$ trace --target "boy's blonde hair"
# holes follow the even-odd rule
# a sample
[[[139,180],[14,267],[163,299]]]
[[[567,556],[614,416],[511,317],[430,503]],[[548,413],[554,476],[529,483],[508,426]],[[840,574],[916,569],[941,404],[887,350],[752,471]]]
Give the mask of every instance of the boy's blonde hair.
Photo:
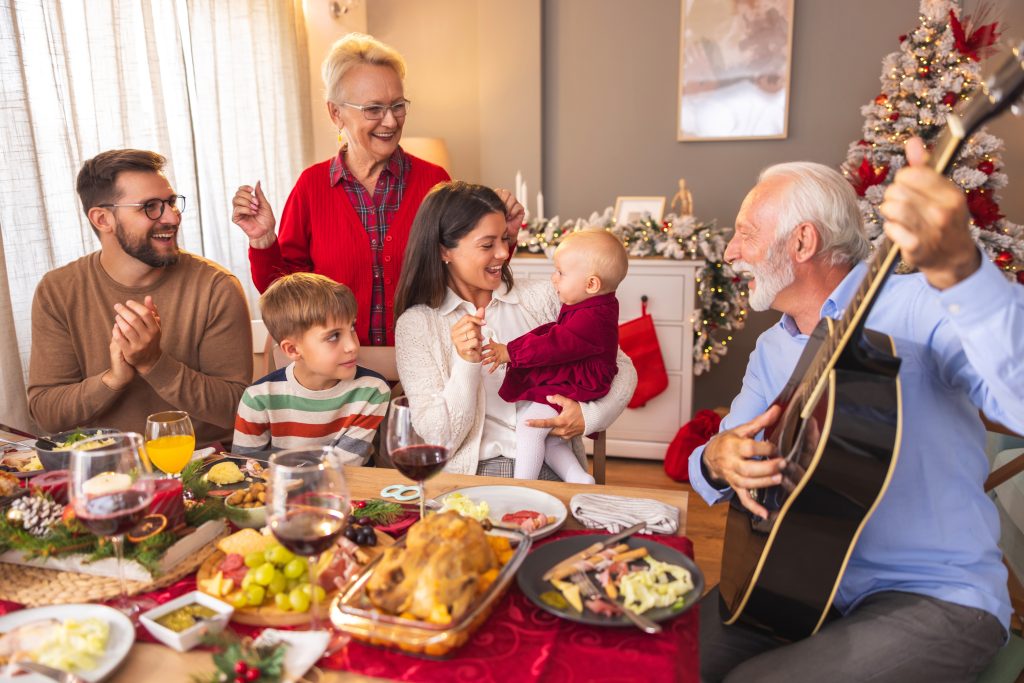
[[[608,230],[583,230],[567,234],[559,245],[556,252],[568,248],[580,251],[587,260],[591,273],[600,279],[602,286],[601,294],[615,291],[628,272],[628,258],[624,245]]]
[[[280,342],[285,339],[299,337],[315,325],[325,325],[332,319],[347,323],[355,320],[357,313],[357,305],[353,294],[348,287],[322,275],[311,273],[294,273],[278,278],[258,300],[265,325],[275,341]]]

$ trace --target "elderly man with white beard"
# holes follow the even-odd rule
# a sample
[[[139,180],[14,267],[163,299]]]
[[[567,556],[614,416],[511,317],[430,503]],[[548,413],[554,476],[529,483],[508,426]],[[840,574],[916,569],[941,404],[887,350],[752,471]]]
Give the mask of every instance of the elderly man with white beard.
[[[982,487],[988,470],[980,412],[1014,430],[1024,432],[1024,288],[1009,282],[981,253],[970,235],[963,191],[930,168],[920,139],[907,143],[908,166],[899,171],[881,206],[886,233],[918,273],[890,277],[867,318],[866,327],[891,336],[901,363],[899,371],[902,411],[899,456],[884,496],[861,530],[832,600],[841,617],[825,623],[813,636],[788,644],[742,626],[722,624],[717,588],[701,602],[701,676],[705,681],[974,681],[1005,641],[1011,613],[1005,568],[1000,561],[998,514]],[[823,317],[841,318],[865,274],[869,249],[854,191],[839,173],[818,163],[792,163],[769,167],[743,202],[725,258],[737,269],[752,274],[750,305],[756,310],[771,308],[784,314],[779,322],[761,335],[748,363],[741,390],[716,436],[690,454],[689,471],[692,486],[709,504],[734,499],[760,518],[769,513],[749,492],[780,484],[786,461],[762,435],[782,412],[773,402],[788,381],[812,331]]]

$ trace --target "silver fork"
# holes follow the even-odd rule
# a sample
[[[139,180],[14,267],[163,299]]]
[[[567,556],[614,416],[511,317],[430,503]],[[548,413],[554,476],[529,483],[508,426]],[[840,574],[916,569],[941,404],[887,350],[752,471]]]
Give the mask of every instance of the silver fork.
[[[17,667],[26,671],[30,671],[44,676],[59,683],[86,683],[83,679],[71,673],[32,661],[17,661],[12,664]]]
[[[662,627],[648,618],[629,610],[612,600],[598,588],[584,572],[576,572],[571,577],[574,584],[578,585],[585,597],[599,600],[617,607],[631,623],[643,631],[650,634],[656,634],[662,632]]]

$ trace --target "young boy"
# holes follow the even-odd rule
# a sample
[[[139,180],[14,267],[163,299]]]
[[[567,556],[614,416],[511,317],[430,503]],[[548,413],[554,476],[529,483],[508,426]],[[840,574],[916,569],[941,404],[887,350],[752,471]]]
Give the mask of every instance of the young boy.
[[[560,409],[547,401],[547,396],[558,394],[579,401],[589,401],[605,396],[617,371],[616,358],[618,347],[618,302],[614,293],[628,271],[628,258],[621,242],[609,232],[599,230],[570,233],[555,251],[552,281],[562,305],[557,321],[540,326],[505,345],[492,340],[483,350],[485,364],[490,364],[490,372],[506,363],[508,368],[498,395],[508,402],[530,402],[517,407],[515,478],[536,479],[545,462],[566,482],[594,484],[594,478],[583,469],[568,443],[557,437],[548,436],[549,429],[529,427],[528,420],[554,417]]]
[[[390,396],[389,384],[379,374],[356,365],[359,343],[355,329],[357,306],[350,288],[321,275],[306,273],[297,273],[281,277],[269,287],[260,299],[260,309],[269,333],[292,362],[259,380],[245,391],[239,405],[235,423],[233,452],[242,453],[323,446],[332,442],[346,454],[343,464],[365,464],[371,455],[373,437],[386,412]]]

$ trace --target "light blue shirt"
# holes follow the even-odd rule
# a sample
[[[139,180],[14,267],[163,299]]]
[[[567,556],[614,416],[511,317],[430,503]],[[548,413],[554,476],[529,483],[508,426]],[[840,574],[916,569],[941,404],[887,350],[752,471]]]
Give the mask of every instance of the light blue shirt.
[[[990,466],[984,452],[985,430],[978,413],[1024,434],[1024,287],[1010,283],[984,255],[981,268],[961,283],[942,292],[931,287],[922,275],[891,276],[868,317],[867,327],[892,336],[901,361],[900,375],[904,429],[897,464],[886,494],[861,533],[834,600],[844,614],[870,593],[893,590],[917,593],[991,612],[1008,628],[1011,611],[1007,587],[1007,574],[998,545],[999,517],[994,504],[982,489]],[[759,337],[748,363],[741,391],[721,425],[723,431],[747,422],[765,411],[786,384],[808,339],[787,314]],[[863,263],[855,267],[824,302],[820,315],[839,319],[867,270]],[[700,470],[703,446],[693,452],[688,463],[691,485],[710,505],[729,498],[733,491],[712,488]]]

